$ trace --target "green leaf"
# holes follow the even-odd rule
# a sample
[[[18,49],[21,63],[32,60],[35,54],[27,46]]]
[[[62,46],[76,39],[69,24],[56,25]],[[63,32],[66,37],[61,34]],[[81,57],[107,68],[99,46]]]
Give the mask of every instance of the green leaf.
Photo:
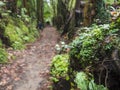
[[[0,7],[4,6],[6,4],[2,1],[0,1]]]

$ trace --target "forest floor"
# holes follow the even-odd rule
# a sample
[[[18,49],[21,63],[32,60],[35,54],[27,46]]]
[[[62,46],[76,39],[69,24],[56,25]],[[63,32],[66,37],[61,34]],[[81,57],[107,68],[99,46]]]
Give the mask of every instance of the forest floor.
[[[25,50],[19,51],[15,51],[9,50],[9,53],[15,55],[16,57],[16,58],[12,63],[5,65],[1,65],[0,74],[0,90],[48,90],[50,83],[49,79],[50,65],[52,57],[55,55],[55,46],[57,43],[59,38],[59,34],[58,33],[54,27],[47,27],[41,32],[41,36],[36,42],[29,44],[27,44],[27,48]]]

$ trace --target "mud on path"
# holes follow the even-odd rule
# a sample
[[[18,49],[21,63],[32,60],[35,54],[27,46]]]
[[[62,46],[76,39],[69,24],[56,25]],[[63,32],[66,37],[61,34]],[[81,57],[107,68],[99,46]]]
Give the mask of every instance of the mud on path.
[[[49,84],[49,73],[51,60],[52,58],[55,54],[55,50],[54,48],[56,44],[59,37],[59,35],[55,28],[51,27],[46,27],[41,33],[41,38],[39,39],[35,42],[31,44],[28,44],[26,50],[21,51],[9,52],[15,54],[17,58],[16,59],[12,64],[6,65],[1,67],[0,74],[0,90],[49,90],[49,85],[46,84]]]

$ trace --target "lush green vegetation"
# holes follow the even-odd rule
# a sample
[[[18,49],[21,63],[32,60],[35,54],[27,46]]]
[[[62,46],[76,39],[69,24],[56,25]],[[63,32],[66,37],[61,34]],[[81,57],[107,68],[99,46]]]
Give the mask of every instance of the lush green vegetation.
[[[57,55],[52,59],[51,68],[51,73],[52,79],[55,85],[60,83],[61,84],[62,80],[67,81],[69,88],[73,89],[88,90],[114,90],[114,87],[120,88],[119,84],[120,80],[117,80],[111,77],[113,73],[118,79],[120,76],[120,61],[119,63],[120,57],[120,18],[120,0],[29,0],[31,1],[23,0],[1,0],[0,3],[0,63],[8,63],[8,58],[7,49],[12,48],[15,50],[20,50],[25,48],[25,44],[30,42],[34,42],[39,35],[38,26],[39,21],[44,25],[49,22],[53,24],[59,30],[63,40],[60,45],[56,44]],[[65,40],[67,44],[65,44],[64,39]]]
[[[38,31],[36,27],[37,23],[36,22],[36,18],[34,21],[31,16],[27,15],[26,12],[27,12],[26,9],[22,8],[21,7],[21,11],[20,14],[16,14],[18,13],[12,11],[12,9],[14,6],[11,6],[11,8],[8,7],[10,6],[6,6],[7,4],[7,3],[12,5],[12,3],[14,2],[4,2],[0,1],[0,63],[7,63],[7,59],[8,55],[5,49],[3,48],[7,47],[11,47],[16,50],[18,49],[20,50],[25,48],[25,43],[27,43],[35,41],[36,39],[39,35]],[[17,6],[15,7],[18,7],[18,9],[21,5],[19,0],[17,2]],[[8,8],[10,9],[6,9],[7,8]],[[10,14],[13,13],[12,15]]]
[[[112,73],[117,76],[118,79],[119,77],[118,71],[119,73],[119,62],[113,60],[119,60],[120,44],[120,38],[119,40],[120,32],[119,33],[120,26],[119,28],[120,20],[119,15],[115,13],[119,13],[119,10],[114,8],[114,4],[115,5],[119,4],[119,0],[118,2],[114,2],[114,0],[107,0],[99,2],[99,0],[95,2],[93,1],[97,5],[96,9],[97,13],[95,15],[93,19],[91,16],[92,15],[89,16],[90,12],[89,14],[90,9],[87,8],[94,8],[89,6],[89,3],[91,3],[92,0],[89,1],[91,2],[87,3],[84,10],[84,12],[83,10],[85,16],[83,18],[83,25],[78,27],[81,27],[76,31],[73,29],[75,28],[73,22],[75,21],[71,19],[67,25],[66,23],[66,27],[62,28],[64,33],[64,29],[68,29],[67,33],[68,37],[71,32],[73,32],[76,34],[75,35],[72,41],[67,46],[64,42],[64,46],[67,48],[61,47],[63,45],[57,45],[58,48],[55,49],[58,51],[60,51],[61,61],[62,63],[64,60],[62,57],[61,53],[65,53],[65,50],[70,50],[69,53],[69,57],[68,64],[67,68],[68,68],[66,81],[68,81],[70,82],[68,86],[69,88],[69,86],[74,90],[75,88],[79,88],[81,90],[112,90],[115,88],[111,86],[108,86],[111,84],[112,86],[114,82],[109,82],[109,80],[113,80],[114,81],[115,80],[111,78],[111,73]],[[114,10],[115,15],[112,14],[112,12],[108,11],[105,5],[111,5],[110,8],[111,6]],[[65,80],[64,77],[60,76],[55,85],[61,83],[61,77],[64,81]],[[55,67],[51,67],[52,72],[56,71]],[[56,74],[50,74],[56,78],[57,78]],[[54,64],[58,65],[58,62],[54,62]],[[74,27],[71,31],[71,29],[72,25]],[[87,13],[87,16],[91,17],[91,18],[86,17],[86,15]],[[116,89],[120,87],[118,85]],[[89,21],[89,19],[91,20],[93,21]],[[64,70],[66,67],[63,69],[61,70]],[[79,19],[78,17],[77,21]],[[65,71],[61,71],[64,72],[66,72]],[[120,81],[116,82],[119,83],[119,82]],[[94,16],[94,11],[93,14]],[[64,19],[64,14],[63,17]]]
[[[53,60],[55,66],[53,67],[52,65],[52,77],[53,75],[56,79],[59,76],[59,78],[63,78],[64,74],[63,74],[65,72],[69,78],[68,80],[72,78],[70,77],[72,76],[67,73],[74,72],[79,73],[77,74],[73,73],[73,75],[72,77],[75,77],[75,83],[78,85],[76,86],[82,90],[87,90],[88,87],[89,89],[90,90],[99,90],[99,88],[101,88],[100,90],[108,90],[105,87],[100,85],[100,86],[94,83],[94,79],[93,77],[94,73],[93,73],[96,69],[96,65],[99,65],[100,63],[104,63],[104,59],[105,61],[107,57],[108,61],[109,60],[114,50],[116,49],[120,50],[120,46],[119,32],[118,34],[119,29],[114,26],[119,24],[119,19],[115,22],[111,24],[97,25],[93,25],[90,27],[88,27],[80,28],[77,33],[78,33],[77,37],[76,38],[69,46],[71,49],[69,53],[70,59],[69,57],[69,62],[66,62],[68,63],[66,67],[64,67],[64,65],[65,63],[61,63],[64,62],[64,56],[60,55],[59,57],[61,57],[60,59],[57,59],[58,56],[56,56]],[[62,74],[60,74],[61,73],[55,70],[60,70],[58,69],[62,70],[63,73]],[[86,76],[85,71],[87,73],[89,73],[88,76]],[[68,69],[69,67],[69,69],[67,72],[65,71]],[[53,74],[54,71],[57,74]],[[61,61],[59,62],[57,62],[57,60]],[[97,68],[100,69],[98,68],[103,67],[101,66]],[[89,79],[87,81],[86,77]],[[84,71],[84,72],[80,72],[80,71]],[[58,65],[59,67],[56,66]],[[71,81],[73,80],[69,80]],[[60,67],[61,66],[63,67]]]
[[[69,57],[66,53],[65,55],[57,55],[53,58],[51,66],[52,67],[51,71],[52,79],[55,81],[53,82],[58,82],[60,78],[68,79],[68,73],[67,75],[68,71],[69,61]]]
[[[7,57],[8,55],[6,51],[4,50],[6,49],[0,48],[0,63],[4,63],[2,64],[7,63],[8,59]]]
[[[11,22],[7,22],[9,23],[5,26],[4,31],[4,37],[8,38],[8,42],[10,42],[10,46],[14,48],[15,49],[22,49],[24,47],[24,43],[27,42],[34,41],[35,38],[34,35],[32,36],[28,28],[27,26],[26,28],[26,24],[25,26],[24,22],[17,20],[19,21],[15,20],[17,21],[12,21],[11,19]],[[18,25],[16,25],[17,22]]]
[[[115,33],[119,30],[117,29],[113,29],[113,28],[111,29],[109,25],[110,24],[106,24],[104,25],[98,25],[100,26],[93,25],[93,27],[87,28],[83,28],[83,30],[82,29],[79,31],[84,31],[85,32],[81,32],[79,36],[73,41],[71,45],[72,45],[72,50],[71,48],[70,54],[71,58],[78,60],[76,63],[80,62],[81,68],[84,68],[100,60],[101,59],[100,56],[102,57],[103,53],[105,56],[108,52],[110,54],[112,49],[117,48],[119,48],[119,38],[117,34]]]
[[[109,90],[102,85],[97,85],[94,81],[94,79],[91,75],[91,79],[89,74],[89,76],[85,73],[83,72],[79,72],[81,73],[77,73],[76,76],[75,81],[77,85],[77,87],[81,89],[82,90]]]

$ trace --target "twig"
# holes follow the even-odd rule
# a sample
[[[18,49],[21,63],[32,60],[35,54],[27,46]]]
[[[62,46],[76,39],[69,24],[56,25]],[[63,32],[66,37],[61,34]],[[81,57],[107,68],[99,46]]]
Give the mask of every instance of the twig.
[[[100,71],[99,80],[99,86],[101,84],[101,80],[102,72],[103,70]]]
[[[105,85],[107,88],[107,84],[108,74],[108,70],[106,66],[105,67],[104,62],[109,61],[105,59],[107,58],[105,58],[102,62],[102,65],[106,71],[105,81]],[[99,84],[101,84],[101,78],[103,70],[101,70],[100,73],[99,80]]]
[[[106,66],[103,67],[106,69],[106,74],[105,81],[105,85],[107,88],[107,84],[108,74],[108,70]]]
[[[109,62],[116,61],[120,61],[119,59],[117,60],[105,60],[104,62]],[[103,64],[103,61],[98,61],[98,63],[101,63],[102,62]]]

